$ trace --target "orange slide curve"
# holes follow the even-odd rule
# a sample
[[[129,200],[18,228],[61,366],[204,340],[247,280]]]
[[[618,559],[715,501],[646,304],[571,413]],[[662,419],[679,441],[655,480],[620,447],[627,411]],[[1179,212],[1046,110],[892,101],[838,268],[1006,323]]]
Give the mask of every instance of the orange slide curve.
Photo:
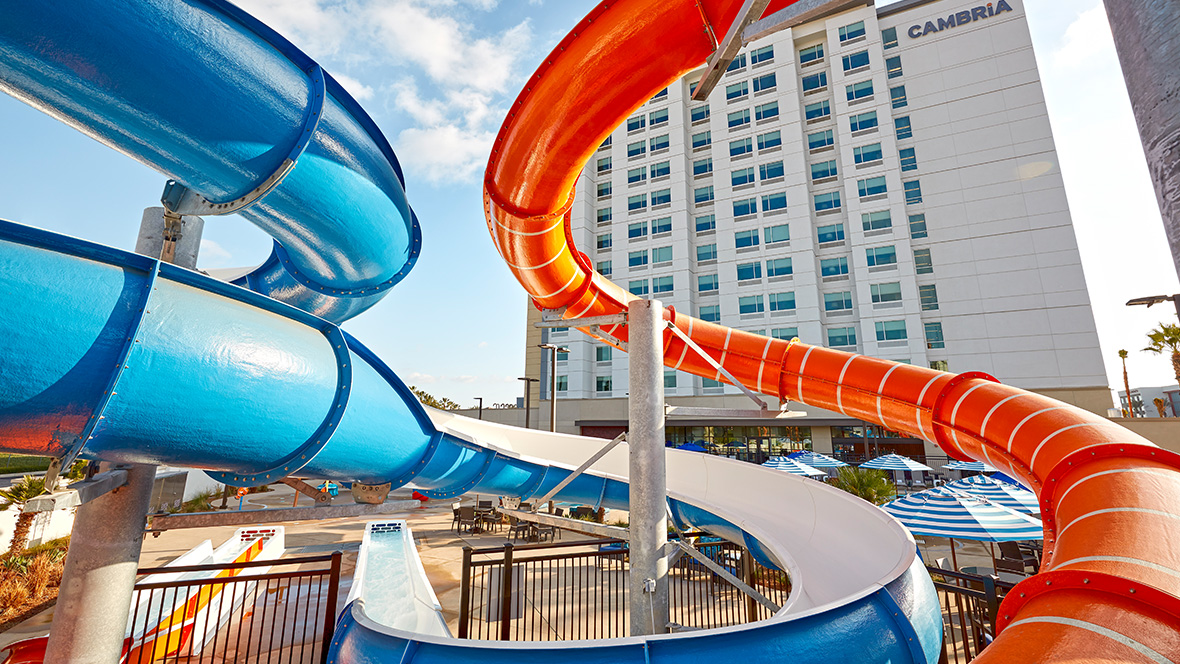
[[[1019,478],[1039,494],[1044,519],[1045,553],[1042,571],[1013,589],[1000,609],[1000,635],[977,662],[1180,662],[1180,456],[1155,446],[1135,434],[1087,411],[1009,386],[980,373],[953,374],[742,332],[669,311],[668,318],[750,390],[831,410],[932,441],[954,458],[985,461]],[[602,141],[653,94],[702,64],[738,14],[742,0],[608,0],[595,7],[546,58],[512,106],[495,142],[485,177],[484,201],[489,230],[499,251],[538,308],[563,311],[565,319],[624,313],[635,297],[595,272],[591,261],[571,243],[569,213],[578,176]],[[669,331],[664,340],[666,366],[720,380],[724,377]],[[625,342],[628,328],[622,324],[605,331]],[[765,15],[790,5],[794,0],[772,0]]]

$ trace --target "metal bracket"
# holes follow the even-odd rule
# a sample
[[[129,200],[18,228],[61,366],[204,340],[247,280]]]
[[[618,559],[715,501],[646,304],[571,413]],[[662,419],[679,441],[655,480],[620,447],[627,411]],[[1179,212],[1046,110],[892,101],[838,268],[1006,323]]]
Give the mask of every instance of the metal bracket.
[[[684,552],[752,598],[773,613],[777,613],[782,608],[756,590],[739,579],[730,572],[694,547],[680,540],[677,544]],[[750,555],[748,551],[742,555]]]
[[[586,471],[595,463],[617,446],[620,443],[626,441],[626,433],[624,432],[613,439],[600,449],[570,474],[540,498],[536,500],[532,511],[536,512],[540,505],[548,502],[558,493]]]
[[[326,491],[321,491],[313,486],[302,480],[285,476],[280,482],[291,487],[302,494],[312,498],[317,504],[317,506],[326,506],[331,504],[332,498],[330,493]]]
[[[864,4],[855,0],[797,0],[795,3],[770,15],[749,24],[743,31],[742,40],[746,44],[766,37],[791,27],[814,20],[823,14],[830,14],[853,4]]]
[[[728,408],[692,407],[666,405],[666,417],[673,417],[726,418],[753,419],[783,419],[807,416],[807,412],[786,410],[785,406],[779,410],[761,409],[757,410]]]
[[[691,99],[698,101],[705,101],[721,79],[730,64],[737,55],[742,45],[742,35],[746,27],[758,19],[770,4],[770,0],[745,0],[729,30],[709,59],[706,68]]]
[[[24,506],[21,512],[26,514],[52,511],[76,507],[96,499],[127,484],[128,472],[123,469],[115,469],[98,474],[90,479],[77,482],[71,485],[67,490],[54,492],[31,499]]]
[[[566,530],[604,537],[629,540],[629,529],[553,515],[515,510],[503,508],[500,511],[507,515],[516,517],[521,520],[561,528]]]
[[[156,534],[168,530],[217,526],[235,526],[308,520],[316,520],[389,514],[419,509],[422,504],[416,500],[402,500],[375,504],[351,504],[287,508],[273,508],[254,510],[208,512],[151,516],[146,532]]]
[[[718,362],[696,344],[690,337],[669,321],[665,325],[690,348],[729,380],[730,382],[741,390],[763,410],[768,410],[768,404],[759,398],[755,393],[740,382],[727,370]]]
[[[553,318],[547,317],[543,314],[542,321],[533,324],[535,328],[550,328],[573,327],[579,328],[590,327],[597,327],[613,325],[627,325],[627,313],[615,314],[573,319]]]

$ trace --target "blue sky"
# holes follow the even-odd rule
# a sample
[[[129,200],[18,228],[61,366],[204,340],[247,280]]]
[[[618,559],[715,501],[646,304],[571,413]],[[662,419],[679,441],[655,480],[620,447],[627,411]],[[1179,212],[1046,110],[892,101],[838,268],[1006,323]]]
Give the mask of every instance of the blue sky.
[[[424,226],[424,251],[415,269],[381,304],[346,325],[409,382],[469,406],[480,395],[486,404],[514,400],[520,389],[516,377],[523,374],[525,296],[498,257],[487,234],[481,212],[480,183],[490,145],[507,108],[522,83],[554,45],[595,3],[585,0],[239,0],[239,4],[289,37],[348,87],[385,132],[405,167],[408,195]],[[1116,350],[1133,350],[1129,366],[1134,384],[1155,385],[1173,382],[1167,360],[1138,352],[1146,330],[1169,317],[1169,309],[1127,309],[1122,303],[1134,296],[1179,291],[1101,0],[1025,0],[1111,384],[1122,384]],[[133,247],[142,208],[157,202],[165,178],[9,97],[0,95],[0,217],[125,248]],[[269,252],[270,239],[237,217],[207,219],[201,267],[216,268],[257,263]]]

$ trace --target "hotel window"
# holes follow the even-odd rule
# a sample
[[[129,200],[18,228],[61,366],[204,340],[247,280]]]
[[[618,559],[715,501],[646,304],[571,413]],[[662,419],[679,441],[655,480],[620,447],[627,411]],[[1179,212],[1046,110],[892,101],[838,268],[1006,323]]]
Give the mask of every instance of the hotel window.
[[[945,360],[934,360],[929,363],[930,368],[937,371],[948,372],[949,370],[949,362]]]
[[[759,165],[760,180],[764,181],[784,177],[785,172],[782,160]]]
[[[850,291],[830,293],[824,293],[824,309],[829,312],[836,311],[852,310],[852,295]]]
[[[710,214],[701,216],[695,218],[695,232],[700,233],[715,230],[716,226],[715,215]]]
[[[886,68],[887,74],[890,79],[899,77],[903,75],[903,71],[900,56],[894,56],[886,59]]]
[[[892,283],[870,284],[872,303],[878,303],[897,302],[902,300],[901,286],[899,282],[890,282]]]
[[[846,86],[846,91],[847,101],[851,102],[872,96],[874,92],[872,80],[866,80]]]
[[[630,280],[628,289],[631,294],[639,296],[644,296],[648,295],[648,280]]]
[[[630,143],[627,147],[627,153],[629,158],[637,157],[646,154],[646,141],[637,141],[639,142]]]
[[[880,211],[862,214],[863,231],[870,231],[888,229],[892,227],[891,214],[889,210]]]
[[[749,198],[745,199],[733,200],[733,212],[735,217],[741,217],[756,214],[757,210],[756,203],[756,198]]]
[[[766,271],[768,277],[789,276],[793,274],[793,266],[792,259],[788,257],[784,258],[774,259],[766,261]]]
[[[907,139],[912,138],[913,135],[911,122],[909,116],[905,116],[903,117],[895,118],[894,122],[896,135],[896,139]]]
[[[817,212],[836,209],[841,207],[840,191],[814,195],[814,208]]]
[[[798,337],[798,327],[788,327],[786,328],[774,328],[770,330],[770,336],[775,339],[791,341],[790,340]]]
[[[906,325],[904,320],[898,320],[894,321],[877,321],[875,324],[876,335],[877,341],[886,341],[903,340],[907,339]]]
[[[747,281],[757,279],[761,279],[762,275],[762,267],[760,262],[745,263],[737,264],[737,277],[738,281]]]
[[[628,253],[628,263],[629,267],[639,267],[648,265],[648,250],[632,251]]]
[[[697,260],[700,261],[715,260],[717,257],[717,245],[713,242],[712,244],[700,245],[696,248]]]
[[[709,388],[724,388],[725,384],[723,381],[709,378],[702,378],[702,388],[708,389]]]
[[[821,101],[804,106],[806,120],[813,120],[827,117],[831,115],[830,104],[828,100]]]
[[[906,204],[915,204],[923,202],[923,198],[919,181],[917,180],[907,182],[903,182]]]
[[[747,109],[743,109],[728,114],[727,119],[728,127],[731,129],[744,126],[750,124],[750,111]]]
[[[777,101],[773,101],[765,104],[759,105],[755,107],[755,119],[759,121],[774,118],[779,116],[779,106]]]
[[[855,147],[853,149],[855,164],[861,164],[878,161],[882,159],[883,155],[880,143],[863,146]]]
[[[646,125],[646,120],[645,116],[641,115],[627,119],[627,128],[628,132],[643,129]]]
[[[653,127],[665,124],[669,119],[669,113],[668,109],[660,109],[649,114],[649,124]]]
[[[597,159],[597,174],[603,174],[611,171],[612,167],[611,157],[606,157]]]
[[[897,258],[895,248],[892,244],[887,246],[871,247],[866,249],[867,262],[870,267],[877,266],[892,265],[897,263]]]
[[[774,59],[774,53],[773,46],[769,45],[761,48],[756,49],[750,52],[749,62],[753,65],[763,62],[767,62]]]
[[[652,192],[652,197],[651,202],[653,206],[670,204],[671,200],[670,189],[663,189]]]
[[[568,375],[558,375],[556,378],[556,388],[558,392],[563,392],[568,391]]]
[[[732,186],[739,186],[755,182],[755,169],[752,167],[745,168],[732,171],[731,176],[731,182]]]
[[[704,120],[710,117],[710,108],[707,104],[702,106],[695,107],[690,110],[690,121],[693,123]]]
[[[609,136],[600,144],[599,148],[600,150],[612,146],[612,138],[613,137]]]
[[[864,21],[860,21],[855,23],[839,28],[839,36],[841,42],[846,42],[863,36],[866,34],[866,30]]]
[[[674,288],[673,276],[669,275],[652,279],[652,286],[653,294],[659,294],[672,292]]]
[[[935,285],[919,285],[919,289],[920,302],[922,311],[932,311],[940,309]]]
[[[775,147],[780,146],[782,142],[780,130],[763,134],[757,136],[758,148],[760,151]]]
[[[845,240],[845,233],[844,224],[837,224],[821,226],[817,228],[817,239],[818,243],[823,244]]]
[[[908,221],[910,230],[911,238],[916,239],[926,238],[928,234],[927,229],[926,220],[924,214],[918,214],[908,216]]]
[[[711,145],[711,131],[706,131],[692,135],[691,139],[693,148],[695,149]]]
[[[735,57],[727,68],[727,72],[735,71],[746,68],[747,58],[746,54],[743,53]]]
[[[651,232],[653,235],[657,235],[671,232],[672,228],[672,217],[663,217],[653,220],[651,223]]]
[[[670,175],[670,161],[662,161],[651,165],[651,177],[654,179]]]
[[[775,293],[768,294],[770,311],[788,311],[796,309],[795,293],[793,291],[789,292]]]
[[[892,108],[896,109],[905,107],[908,105],[908,101],[905,86],[901,85],[890,89],[890,93]]]
[[[631,211],[646,209],[647,205],[647,194],[640,194],[628,197],[628,210]]]
[[[604,249],[612,247],[612,236],[608,234],[597,235],[596,249]]]
[[[913,250],[916,274],[929,274],[934,273],[932,261],[931,250],[927,248]]]
[[[799,50],[800,65],[804,65],[824,58],[824,48],[822,44]]]
[[[719,288],[719,280],[717,274],[698,275],[698,293],[716,292]]]
[[[748,81],[742,81],[737,83],[731,84],[726,86],[726,99],[730,101],[744,97],[748,95]]]
[[[729,147],[730,156],[732,157],[750,153],[753,153],[752,141],[749,137],[730,142]]]
[[[907,148],[899,151],[901,167],[901,171],[908,171],[915,170],[919,167],[917,165],[916,152],[914,148]]]
[[[876,111],[870,111],[870,112],[854,115],[850,117],[850,128],[852,132],[857,132],[874,128],[878,126],[878,117]]]
[[[648,232],[648,223],[644,221],[628,224],[628,239],[636,239],[646,237]]]
[[[849,273],[848,261],[847,257],[839,257],[828,259],[822,259],[820,263],[821,271],[821,276],[825,277],[845,275]]]
[[[651,249],[651,260],[653,264],[670,263],[673,258],[673,250],[672,246],[664,246]]]
[[[757,228],[756,229],[748,230],[735,232],[735,244],[736,248],[756,247],[759,243],[759,236]]]
[[[856,346],[857,342],[855,327],[841,327],[837,328],[830,328],[827,334],[829,347],[845,347]]]
[[[763,237],[766,244],[769,245],[781,242],[785,242],[790,240],[790,229],[789,224],[781,224],[763,228]]]
[[[763,213],[786,209],[787,205],[787,201],[785,192],[767,194],[762,196],[762,209]]]
[[[605,276],[610,276],[612,273],[612,263],[609,259],[605,261],[600,261],[596,263],[596,271]]]
[[[764,302],[762,294],[749,296],[739,297],[739,314],[747,314],[762,313],[764,310]]]
[[[596,190],[598,198],[602,198],[609,197],[612,192],[612,183],[609,181],[598,183]]]
[[[837,174],[837,164],[836,160],[832,160],[811,165],[811,177],[813,181],[819,180],[830,177],[835,177]]]
[[[654,95],[651,99],[651,101],[655,101],[667,98],[668,94],[668,88],[664,88],[664,89]]]
[[[826,88],[827,84],[827,73],[822,71],[815,74],[803,77],[802,82],[802,88],[804,92]]]
[[[808,146],[810,150],[815,150],[834,145],[834,134],[832,130],[825,130],[825,131],[814,133],[808,135]]]
[[[896,47],[899,45],[896,28],[884,28],[881,33],[882,35],[883,48],[888,49]]]
[[[677,385],[677,374],[675,370],[665,370],[664,375],[664,386],[666,389],[671,388],[675,388]]]
[[[598,224],[606,223],[611,221],[613,216],[612,212],[612,208],[603,208],[597,210],[596,216]]]
[[[865,197],[886,193],[887,189],[887,182],[884,176],[863,179],[858,181],[858,191],[861,198]]]
[[[843,66],[843,70],[846,72],[868,66],[870,63],[868,51],[866,50],[843,56],[842,60]]]
[[[596,376],[596,392],[601,393],[608,393],[612,391],[612,380],[611,376]]]
[[[721,320],[720,305],[710,305],[708,306],[701,306],[699,309],[699,318],[704,321],[717,323]]]
[[[713,172],[713,162],[711,157],[693,161],[693,172],[694,176],[707,174]]]
[[[772,72],[755,78],[753,80],[753,88],[756,93],[758,92],[770,90],[775,88],[777,84],[776,78],[776,74]]]
[[[924,323],[924,330],[928,349],[940,349],[945,348],[945,343],[942,326],[940,322]],[[930,368],[935,368],[944,371],[948,370],[947,369],[943,360],[943,367],[935,367],[933,361]]]
[[[607,362],[612,361],[613,347],[605,345],[595,346],[595,356],[596,362]]]
[[[702,187],[694,189],[694,203],[701,204],[709,202],[714,200],[714,187],[710,185],[711,186]]]
[[[642,166],[634,169],[629,169],[627,173],[627,180],[628,184],[634,184],[646,181],[647,175],[647,166]]]
[[[660,150],[668,149],[670,143],[669,140],[669,135],[663,135],[651,138],[649,142],[651,151],[654,152]]]

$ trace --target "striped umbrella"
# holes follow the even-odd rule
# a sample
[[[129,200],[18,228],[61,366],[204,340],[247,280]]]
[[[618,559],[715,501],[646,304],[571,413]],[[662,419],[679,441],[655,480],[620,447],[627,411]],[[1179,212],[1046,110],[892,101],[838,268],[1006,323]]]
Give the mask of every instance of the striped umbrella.
[[[850,465],[832,457],[821,453],[810,451],[797,451],[787,457],[815,468],[836,468]]]
[[[985,476],[980,475],[958,480],[944,486],[986,498],[992,502],[1024,514],[1040,514],[1041,508],[1037,496],[1032,492],[1021,487],[1004,482],[997,481]]]
[[[888,454],[876,458],[862,464],[861,467],[866,468],[894,471],[928,471],[933,469],[925,465],[903,456],[895,454]]]
[[[771,468],[798,475],[811,476],[826,475],[826,472],[805,464],[783,456],[772,457],[762,464],[765,467]]]
[[[950,470],[969,471],[985,473],[994,473],[999,470],[984,462],[976,461],[967,462],[963,461],[953,461],[943,466],[944,469]]]

